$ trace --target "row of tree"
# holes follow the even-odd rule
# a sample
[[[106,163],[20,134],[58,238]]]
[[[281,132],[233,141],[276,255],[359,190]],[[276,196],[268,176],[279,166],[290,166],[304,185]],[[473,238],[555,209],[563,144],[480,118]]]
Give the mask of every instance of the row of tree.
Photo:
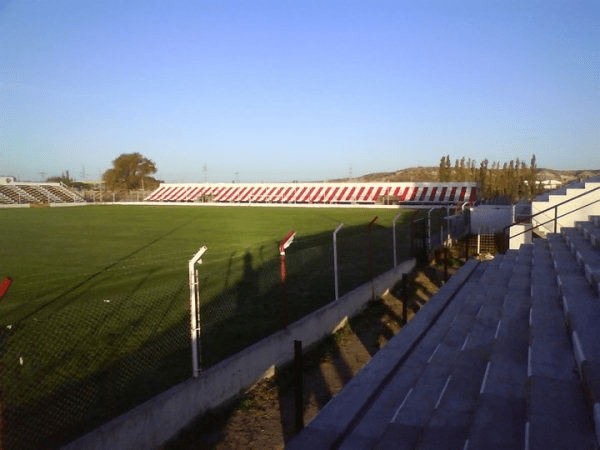
[[[490,165],[488,160],[484,159],[477,168],[475,160],[462,158],[456,159],[453,167],[449,154],[441,158],[438,174],[439,180],[443,182],[458,181],[469,181],[478,182],[480,189],[480,197],[484,200],[498,200],[503,199],[513,202],[523,199],[531,199],[542,191],[537,179],[536,158],[534,154],[528,167],[525,161],[518,158],[507,163],[494,162]]]

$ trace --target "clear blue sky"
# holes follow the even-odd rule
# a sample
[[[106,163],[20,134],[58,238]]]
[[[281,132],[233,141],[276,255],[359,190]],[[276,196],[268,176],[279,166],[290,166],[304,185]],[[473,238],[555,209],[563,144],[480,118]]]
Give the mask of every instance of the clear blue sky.
[[[600,168],[600,1],[461,1],[347,1],[162,1],[0,0],[0,175],[14,175],[23,180],[36,180],[67,171],[76,178],[98,179],[120,153],[139,152],[153,160],[158,168],[157,178],[169,181],[203,181],[205,164],[209,181],[231,181],[238,172],[240,181],[323,180],[378,171],[392,171],[411,166],[437,166],[442,155],[505,162],[518,157],[528,162],[534,152],[539,166],[566,169]]]

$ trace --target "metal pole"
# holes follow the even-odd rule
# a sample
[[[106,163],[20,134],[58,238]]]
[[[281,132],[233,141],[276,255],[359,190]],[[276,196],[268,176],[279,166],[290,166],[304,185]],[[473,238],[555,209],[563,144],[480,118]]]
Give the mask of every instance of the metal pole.
[[[555,206],[554,210],[555,210],[554,227],[554,233],[557,233],[557,220],[558,212],[557,214],[558,206]]]
[[[428,210],[427,219],[427,251],[431,251],[431,213],[434,209],[432,208]]]
[[[397,267],[397,251],[396,246],[397,248],[396,241],[396,230],[395,228],[396,222],[402,214],[403,213],[400,213],[394,217],[393,222],[393,254],[394,268]]]
[[[402,276],[402,294],[403,298],[402,305],[402,310],[404,325],[408,324],[407,323],[407,317],[408,289],[408,277],[406,273],[405,272]]]
[[[201,256],[206,252],[207,247],[203,245],[189,262],[188,265],[188,270],[190,294],[190,326],[192,355],[192,361],[193,377],[197,379],[199,372],[198,356],[200,327],[199,318],[199,310],[198,306],[199,302],[199,292],[197,272],[194,267],[196,263],[202,264]]]
[[[445,284],[448,280],[448,249],[445,245],[444,247],[444,282]]]
[[[338,268],[337,245],[337,234],[341,229],[343,227],[343,223],[340,223],[333,233],[333,237],[334,267],[334,271],[335,293],[335,299],[338,300],[339,298],[339,289]]]
[[[280,252],[280,262],[281,284],[281,316],[282,326],[285,328],[288,324],[287,299],[286,278],[285,253],[286,252]]]
[[[375,299],[375,294],[373,280],[374,275],[373,274],[373,253],[372,244],[371,231],[372,227],[378,219],[378,216],[375,216],[372,220],[367,227],[368,233],[368,255],[369,273],[369,277],[371,281],[372,291],[372,299]]]
[[[281,314],[282,324],[284,328],[288,326],[287,294],[286,283],[285,249],[294,241],[295,233],[292,229],[281,242],[279,246],[280,258],[281,286],[280,296],[281,298]]]

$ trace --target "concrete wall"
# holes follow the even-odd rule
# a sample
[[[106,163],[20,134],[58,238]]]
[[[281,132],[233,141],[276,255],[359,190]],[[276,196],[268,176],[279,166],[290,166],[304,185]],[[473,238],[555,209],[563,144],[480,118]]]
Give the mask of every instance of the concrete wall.
[[[27,203],[25,204],[0,204],[0,209],[19,208],[28,208],[31,206]]]
[[[81,206],[85,206],[89,204],[84,202],[80,202],[78,203],[51,203],[47,206],[52,207],[66,207]],[[32,204],[28,203],[23,203],[21,204],[0,204],[0,209],[7,208],[30,208]]]
[[[471,209],[471,233],[476,234],[493,234],[501,232],[504,227],[511,224],[513,221],[513,205],[480,205]]]
[[[511,239],[509,241],[509,249],[519,249],[521,245],[526,244],[530,244],[532,241],[532,233],[530,224],[520,224],[511,226],[509,230]]]
[[[404,273],[410,272],[415,266],[415,259],[405,262],[376,278],[373,283],[365,284],[276,333],[201,373],[198,379],[191,378],[102,426],[66,446],[63,450],[151,449],[160,447],[199,415],[235,397],[251,386],[276,366],[283,365],[293,360],[293,340],[301,340],[306,347],[317,342],[332,333],[343,320],[353,316],[363,309],[374,293],[377,297],[394,285]]]

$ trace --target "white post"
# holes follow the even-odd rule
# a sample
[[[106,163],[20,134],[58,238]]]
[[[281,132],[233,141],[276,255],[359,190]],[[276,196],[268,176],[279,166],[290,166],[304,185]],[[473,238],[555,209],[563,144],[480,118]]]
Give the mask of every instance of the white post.
[[[333,233],[333,237],[334,267],[335,292],[335,298],[337,301],[339,297],[338,280],[338,270],[337,247],[337,232],[339,232],[343,226],[343,223],[340,223]]]
[[[394,217],[393,222],[393,252],[394,268],[397,267],[397,259],[396,240],[396,232],[395,228],[396,222],[402,214],[403,213],[400,213]]]
[[[198,365],[200,326],[199,315],[200,311],[199,304],[199,287],[197,271],[195,269],[195,264],[197,263],[202,264],[201,256],[206,252],[207,247],[203,245],[189,262],[188,265],[189,278],[190,298],[190,319],[192,355],[193,377],[197,379],[199,372],[199,363]]]
[[[478,233],[477,236],[477,253],[479,256],[480,252],[480,244],[481,234]]]

